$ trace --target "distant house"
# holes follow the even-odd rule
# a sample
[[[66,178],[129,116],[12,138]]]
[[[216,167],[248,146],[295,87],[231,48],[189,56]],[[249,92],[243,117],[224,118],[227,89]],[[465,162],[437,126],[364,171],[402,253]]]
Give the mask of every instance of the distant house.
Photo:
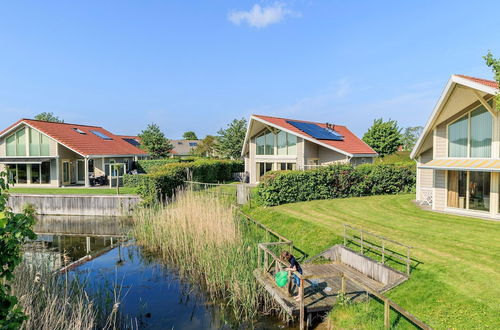
[[[257,115],[252,115],[249,121],[242,153],[245,160],[245,170],[249,175],[251,183],[259,182],[261,176],[272,170],[285,170],[306,169],[338,163],[354,164],[371,163],[378,154],[345,126]]]
[[[107,176],[120,177],[131,168],[133,161],[147,156],[146,152],[138,148],[136,137],[129,137],[115,135],[101,127],[64,123],[56,123],[26,119],[22,119],[0,132],[0,171],[7,170],[10,179],[18,186],[49,186],[56,187],[74,185],[82,185],[89,186],[94,178]]]
[[[173,148],[170,153],[171,153],[171,156],[176,157],[188,156],[192,155],[192,150],[197,147],[200,142],[200,140],[170,140],[173,146]]]
[[[499,92],[499,85],[494,81],[454,74],[449,80],[423,131],[411,154],[417,163],[417,180],[416,199],[422,203],[431,204],[433,210],[496,218],[500,218],[500,117],[494,103],[494,95]]]

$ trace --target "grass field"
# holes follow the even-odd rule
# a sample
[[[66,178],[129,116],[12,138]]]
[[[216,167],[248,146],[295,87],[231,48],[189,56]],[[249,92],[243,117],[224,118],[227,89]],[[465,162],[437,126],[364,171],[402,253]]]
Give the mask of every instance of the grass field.
[[[79,195],[110,195],[117,194],[116,188],[34,188],[30,187],[28,188],[10,188],[8,192],[13,193],[36,194],[55,194],[72,195],[70,194]],[[136,194],[135,188],[121,187],[119,190],[120,194]]]
[[[244,210],[255,218],[293,241],[297,247],[312,255],[342,241],[343,223],[348,223],[413,246],[413,257],[421,262],[412,272],[411,279],[387,293],[389,297],[432,327],[438,329],[449,329],[500,328],[500,267],[498,263],[500,255],[500,222],[448,215],[422,210],[412,203],[413,195],[391,195],[304,202],[268,208],[258,207]],[[381,328],[383,324],[383,306],[373,301],[368,304],[335,309],[329,316],[337,328]],[[392,320],[397,328],[410,328],[406,320],[398,320],[392,312]]]

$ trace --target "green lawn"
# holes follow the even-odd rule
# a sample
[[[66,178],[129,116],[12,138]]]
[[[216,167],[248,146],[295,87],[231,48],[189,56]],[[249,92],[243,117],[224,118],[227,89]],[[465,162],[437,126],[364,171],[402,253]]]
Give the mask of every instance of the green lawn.
[[[377,196],[304,202],[268,208],[257,207],[252,209],[247,207],[245,211],[266,225],[292,240],[297,247],[312,255],[342,241],[343,223],[349,223],[367,230],[402,242],[414,247],[413,257],[421,262],[412,272],[411,279],[387,293],[390,298],[435,329],[464,329],[483,328],[500,329],[500,222],[448,215],[422,210],[412,203],[413,195]],[[373,301],[369,304],[334,309],[329,318],[340,328],[380,328],[383,324],[383,306]],[[409,327],[405,320],[397,320],[393,312],[393,324],[399,328]]]
[[[73,194],[78,195],[112,195],[117,193],[116,188],[33,188],[10,188],[8,192],[13,193],[36,194],[60,194],[69,195]],[[136,194],[135,188],[121,187],[119,190],[120,194]]]

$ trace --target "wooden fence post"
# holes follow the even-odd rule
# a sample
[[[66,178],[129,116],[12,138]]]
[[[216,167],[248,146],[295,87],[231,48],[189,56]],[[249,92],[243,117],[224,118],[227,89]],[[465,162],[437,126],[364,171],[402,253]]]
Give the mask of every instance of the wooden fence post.
[[[341,292],[345,294],[346,292],[346,282],[345,275],[346,274],[342,273],[341,278]]]
[[[264,272],[267,272],[269,264],[268,263],[268,255],[267,251],[264,250]]]
[[[261,249],[259,245],[258,250],[258,269],[262,268],[261,267],[262,260],[261,253]]]
[[[385,242],[386,241],[382,240],[382,264],[386,263],[385,262]]]
[[[360,242],[361,248],[361,253],[362,255],[364,251],[363,250],[363,231],[364,230],[360,229],[360,234],[361,242],[360,240],[361,244]]]
[[[344,226],[344,246],[347,246],[347,228],[345,223]]]
[[[300,280],[299,294],[300,308],[300,330],[301,330],[305,329],[304,322],[305,317],[304,312],[304,281],[301,277]]]
[[[384,300],[384,327],[387,329],[391,328],[390,327],[390,306],[388,301],[386,300]]]
[[[410,267],[411,263],[410,254],[410,249],[411,248],[407,247],[407,262],[406,260],[407,266],[406,264],[407,268],[407,274],[409,277],[410,273]]]

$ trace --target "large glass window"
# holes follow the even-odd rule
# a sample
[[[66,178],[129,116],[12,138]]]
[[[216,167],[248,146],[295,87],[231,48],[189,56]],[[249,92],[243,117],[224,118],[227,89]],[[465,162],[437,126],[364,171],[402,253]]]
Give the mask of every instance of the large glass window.
[[[278,155],[287,155],[287,133],[283,131],[280,131],[277,135],[278,145],[277,143],[278,151]]]
[[[448,207],[459,208],[466,209],[467,184],[467,172],[463,171],[448,171]]]
[[[268,163],[260,162],[261,163],[257,163],[259,167],[259,179],[266,173],[272,170],[272,163]]]
[[[491,157],[492,127],[492,115],[482,106],[481,106],[456,121],[448,126],[448,157],[455,157],[487,158]]]
[[[17,164],[17,183],[23,184],[27,183],[28,176],[27,175],[27,165],[25,164]]]
[[[40,154],[40,133],[30,128],[29,133],[29,145],[30,155],[33,156],[39,156]]]
[[[467,157],[468,135],[468,114],[455,122],[449,125],[448,130],[449,152],[449,157]]]
[[[25,130],[26,129],[20,129],[6,139],[6,152],[7,156],[25,156],[26,154]]]
[[[283,131],[279,131],[276,135],[267,129],[260,135],[256,139],[256,155],[295,155],[296,151],[297,137],[294,135]]]
[[[469,172],[469,209],[476,210],[489,211],[490,207],[490,176],[491,176],[489,172]]]
[[[448,207],[485,211],[490,211],[490,188],[491,172],[482,172],[472,171],[468,172],[464,171],[448,171],[448,188],[447,203]]]
[[[41,171],[40,169],[41,175],[41,183],[47,184],[50,183],[50,173],[51,169],[50,162],[44,162],[40,165]]]
[[[471,112],[470,127],[471,140],[470,143],[470,157],[474,157],[487,158],[491,157],[492,126],[492,117],[488,111],[482,107]]]
[[[295,170],[296,168],[296,164],[294,163],[280,163],[280,170],[284,171],[287,170]]]
[[[40,164],[31,164],[31,180],[30,180],[32,184],[39,184],[40,182]]]

